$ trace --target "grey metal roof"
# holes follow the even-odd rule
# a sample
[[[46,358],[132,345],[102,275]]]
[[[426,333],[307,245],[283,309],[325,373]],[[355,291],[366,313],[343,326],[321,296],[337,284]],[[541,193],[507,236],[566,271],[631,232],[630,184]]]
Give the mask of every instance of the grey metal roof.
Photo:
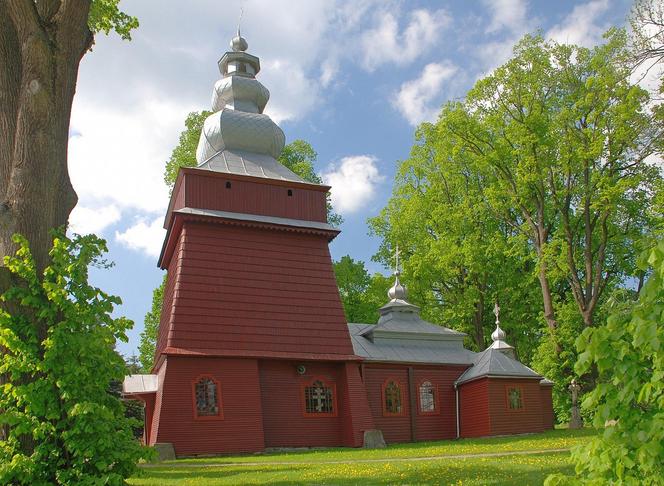
[[[158,376],[151,374],[135,374],[126,376],[123,382],[123,394],[136,394],[155,393],[158,389]]]
[[[197,167],[199,168],[218,172],[289,181],[298,183],[307,182],[279,162],[273,156],[262,154],[249,152],[241,150],[226,150],[216,153]]]
[[[419,342],[407,338],[395,339],[379,339],[372,341],[363,335],[365,332],[376,325],[349,323],[348,326],[354,351],[356,355],[360,356],[370,361],[393,362],[425,363],[434,364],[454,364],[469,365],[473,363],[475,353],[460,346],[456,346],[453,342],[448,343],[426,340]]]
[[[422,319],[417,312],[417,307],[404,301],[392,301],[381,309],[382,315],[377,324],[370,327],[365,330],[365,335],[383,336],[387,333],[412,334],[412,335],[424,336],[428,339],[446,339],[462,340],[466,334],[441,326],[433,324]],[[412,339],[417,337],[411,336]]]
[[[328,231],[338,231],[338,229],[327,223],[316,221],[311,221],[277,217],[217,210],[202,209],[187,207],[174,211],[174,213],[216,217],[235,220],[256,222],[295,227],[321,230]]]
[[[480,377],[504,377],[535,378],[542,379],[543,377],[528,367],[518,361],[507,356],[499,350],[490,347],[477,355],[474,365],[463,373],[456,382],[458,384],[464,383]]]

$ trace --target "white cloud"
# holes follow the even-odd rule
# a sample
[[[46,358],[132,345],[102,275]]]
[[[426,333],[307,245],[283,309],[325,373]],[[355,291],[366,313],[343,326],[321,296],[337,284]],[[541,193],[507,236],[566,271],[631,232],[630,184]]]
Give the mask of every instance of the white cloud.
[[[69,220],[69,231],[80,234],[89,234],[91,233],[100,234],[109,226],[119,221],[121,214],[120,210],[113,204],[105,206],[93,208],[86,207],[78,204],[71,213]]]
[[[441,92],[444,81],[448,80],[457,72],[458,68],[449,62],[442,63],[433,63],[426,65],[420,77],[416,79],[408,81],[402,84],[394,102],[395,107],[400,111],[410,124],[415,126],[426,120],[430,121],[435,119],[440,107],[434,103],[435,100],[441,101]]]
[[[575,6],[571,13],[559,24],[550,29],[547,33],[547,37],[552,39],[560,43],[574,44],[589,47],[598,44],[602,38],[602,34],[610,27],[608,23],[597,24],[603,13],[606,13],[609,7],[609,0],[595,0],[587,3]]]
[[[166,232],[163,228],[163,218],[159,217],[148,223],[144,220],[140,220],[135,224],[122,232],[115,231],[115,240],[128,248],[143,252],[149,256],[154,257],[159,257]]]
[[[491,13],[491,18],[488,26],[486,32],[491,33],[499,32],[506,29],[512,32],[523,33],[529,24],[527,16],[527,0],[485,0],[484,3]]]
[[[369,155],[346,156],[337,164],[332,165],[327,172],[323,174],[324,183],[331,186],[331,194],[332,204],[335,210],[343,214],[356,212],[372,200],[375,195],[377,185],[386,178],[380,173],[376,165],[377,159]]]
[[[442,29],[450,23],[450,18],[444,10],[438,10],[433,12],[423,9],[419,9],[411,12],[409,16],[410,20],[403,32],[399,32],[397,13],[390,11],[378,11],[377,16],[377,25],[363,34],[361,38],[361,44],[364,55],[364,67],[370,71],[381,65],[389,62],[400,65],[406,65],[428,51],[439,40]]]

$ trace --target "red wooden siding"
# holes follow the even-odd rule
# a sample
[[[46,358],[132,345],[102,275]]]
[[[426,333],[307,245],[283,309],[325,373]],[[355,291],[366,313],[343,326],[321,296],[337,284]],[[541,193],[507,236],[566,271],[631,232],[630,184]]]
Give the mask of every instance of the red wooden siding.
[[[404,442],[411,441],[411,420],[409,415],[410,411],[407,368],[396,366],[392,367],[364,366],[364,381],[371,411],[376,428],[382,430],[384,438],[388,443]],[[390,378],[401,385],[402,397],[402,405],[406,413],[400,416],[385,416],[383,412],[383,396],[382,389],[384,384]]]
[[[436,367],[424,368],[416,367],[414,371],[415,383],[415,395],[417,407],[416,414],[416,429],[415,434],[416,440],[436,440],[456,438],[456,399],[453,383],[467,367]],[[438,408],[435,414],[420,414],[419,409],[419,385],[425,381],[429,381],[434,385],[436,394],[436,404]]]
[[[343,444],[350,447],[362,447],[364,439],[364,432],[367,430],[375,429],[375,425],[368,402],[365,386],[360,375],[360,365],[356,363],[345,363],[343,367],[344,397],[342,412],[344,418],[343,437]]]
[[[170,210],[176,210],[184,207],[288,218],[309,221],[327,222],[326,199],[326,187],[272,180],[258,180],[252,177],[215,173],[206,170],[186,169],[181,174],[175,188],[167,221],[167,226],[170,222]],[[289,189],[292,195],[288,196]],[[230,183],[230,188],[225,187]]]
[[[526,379],[510,379],[490,378],[488,382],[489,398],[489,409],[491,425],[491,435],[501,435],[538,432],[543,431],[542,420],[541,394],[540,390],[539,379],[532,380]],[[507,389],[512,387],[521,389],[523,408],[519,410],[512,410],[508,408]]]
[[[258,361],[249,359],[231,359],[192,357],[177,357],[169,356],[166,361],[167,370],[162,384],[163,396],[160,406],[160,415],[158,431],[153,441],[173,444],[177,456],[239,452],[256,452],[264,449]],[[202,374],[213,377],[220,383],[223,406],[223,419],[213,420],[195,420],[194,415],[192,393],[192,382]]]
[[[162,309],[155,352],[155,368],[157,368],[159,363],[159,357],[164,350],[167,344],[169,334],[171,329],[173,316],[173,311],[175,303],[174,299],[176,286],[180,277],[180,269],[178,265],[180,258],[180,254],[182,243],[182,237],[178,242],[172,259],[168,266],[167,281],[164,290]]]
[[[489,411],[489,392],[488,379],[484,378],[459,385],[460,413],[460,433],[461,437],[476,437],[487,436],[491,434]]]
[[[323,377],[328,384],[334,384],[337,392],[335,399],[336,411],[341,406],[344,398],[339,393],[343,388],[340,378],[340,365],[321,362],[261,361],[259,366],[263,416],[262,420],[266,447],[342,446],[342,414],[321,416],[305,415],[302,386],[316,377]],[[302,363],[306,368],[305,375],[299,375],[296,369]]]
[[[541,403],[541,407],[542,425],[544,430],[553,429],[555,420],[552,399],[552,385],[540,385]]]
[[[173,256],[178,269],[171,328],[166,346],[204,353],[219,354],[225,350],[263,352],[336,354],[351,356],[353,352],[335,279],[326,239],[320,236],[285,232],[275,232],[254,228],[187,222],[183,225],[181,249]]]

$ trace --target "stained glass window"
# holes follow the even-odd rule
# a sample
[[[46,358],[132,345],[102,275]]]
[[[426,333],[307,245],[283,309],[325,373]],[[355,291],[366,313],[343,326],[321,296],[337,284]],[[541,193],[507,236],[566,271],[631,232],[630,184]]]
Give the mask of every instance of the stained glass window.
[[[419,389],[420,411],[425,413],[427,412],[431,413],[436,411],[435,394],[435,388],[431,382],[425,381],[420,385]]]
[[[385,413],[390,414],[401,414],[403,409],[402,406],[402,402],[401,389],[399,385],[393,381],[389,381],[384,388],[384,397]]]
[[[521,389],[517,388],[508,388],[508,398],[509,408],[513,410],[518,410],[523,408],[523,404],[522,400]]]
[[[218,384],[210,378],[204,377],[197,382],[195,386],[195,394],[196,410],[197,416],[218,416],[220,410],[219,403]]]
[[[325,384],[321,380],[317,380],[304,388],[305,402],[305,411],[309,414],[334,414],[334,404],[333,389]]]

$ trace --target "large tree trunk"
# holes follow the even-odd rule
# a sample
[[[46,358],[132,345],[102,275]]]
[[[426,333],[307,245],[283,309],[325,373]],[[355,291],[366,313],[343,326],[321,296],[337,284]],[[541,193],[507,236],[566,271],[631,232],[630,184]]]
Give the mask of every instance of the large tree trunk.
[[[87,24],[90,0],[45,0],[36,2],[29,0],[3,0],[0,4],[0,134],[0,257],[14,253],[15,247],[11,239],[14,233],[23,234],[29,241],[39,271],[48,266],[48,252],[51,246],[50,230],[66,225],[70,213],[78,200],[71,184],[67,167],[67,150],[70,115],[80,60],[92,43],[93,38]]]
[[[93,37],[87,23],[91,0],[0,0],[0,295],[12,282],[7,270],[3,266],[3,257],[14,253],[16,249],[11,237],[16,233],[24,235],[29,242],[39,273],[49,264],[49,253],[52,243],[50,231],[66,225],[70,213],[76,204],[77,197],[69,178],[67,163],[67,150],[70,115],[80,60],[92,44]],[[29,451],[33,446],[31,438],[25,437],[22,441],[24,450]],[[0,428],[0,440],[8,435],[8,428]],[[7,379],[0,374],[0,385]],[[37,329],[40,334],[45,334],[45,329]]]

